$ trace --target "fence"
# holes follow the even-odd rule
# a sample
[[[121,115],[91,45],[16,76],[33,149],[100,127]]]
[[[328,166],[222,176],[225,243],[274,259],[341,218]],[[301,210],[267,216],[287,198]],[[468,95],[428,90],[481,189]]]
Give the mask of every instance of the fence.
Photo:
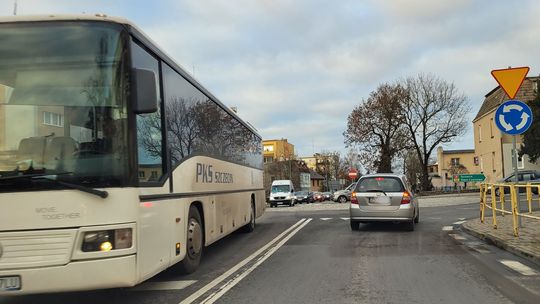
[[[483,224],[485,220],[486,208],[491,209],[492,211],[492,224],[494,229],[497,229],[497,212],[499,212],[502,217],[508,214],[512,216],[513,233],[517,238],[519,235],[519,217],[528,218],[536,220],[540,220],[540,217],[532,215],[533,209],[533,200],[537,200],[533,196],[533,194],[537,196],[538,204],[540,208],[540,184],[510,184],[506,183],[494,184],[484,183],[480,185],[480,219]],[[522,213],[519,204],[519,192],[526,192],[526,200],[528,207],[528,212]],[[506,210],[506,194],[509,194],[510,202],[510,210]],[[490,202],[488,202],[488,191],[490,196]]]

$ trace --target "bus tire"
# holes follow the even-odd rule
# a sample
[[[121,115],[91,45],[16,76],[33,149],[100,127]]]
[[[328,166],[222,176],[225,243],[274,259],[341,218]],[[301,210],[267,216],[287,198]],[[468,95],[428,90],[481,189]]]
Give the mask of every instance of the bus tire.
[[[255,204],[253,200],[251,201],[250,220],[246,225],[244,225],[241,229],[241,231],[245,233],[249,233],[254,231],[255,229],[256,224],[255,219]]]
[[[183,260],[179,263],[179,267],[182,273],[187,274],[193,273],[198,267],[200,262],[203,250],[204,244],[204,232],[201,219],[201,216],[197,208],[193,205],[191,205],[189,211],[186,235],[186,254]]]

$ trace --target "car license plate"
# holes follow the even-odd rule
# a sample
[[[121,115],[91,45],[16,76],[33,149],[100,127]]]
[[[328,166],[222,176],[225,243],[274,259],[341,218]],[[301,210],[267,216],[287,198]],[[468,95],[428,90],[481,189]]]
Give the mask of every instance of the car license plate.
[[[21,280],[20,276],[11,276],[7,277],[0,277],[0,291],[11,291],[20,290],[21,288]]]

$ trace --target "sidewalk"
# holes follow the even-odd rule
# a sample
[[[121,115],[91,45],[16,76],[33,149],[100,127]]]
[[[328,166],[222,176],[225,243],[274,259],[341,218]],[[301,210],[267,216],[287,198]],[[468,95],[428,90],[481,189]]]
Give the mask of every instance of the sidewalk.
[[[519,237],[513,237],[512,218],[510,214],[503,217],[497,214],[497,219],[498,229],[493,229],[492,221],[492,217],[486,217],[484,223],[481,223],[479,219],[470,220],[463,224],[463,229],[470,234],[484,240],[510,252],[528,259],[540,265],[540,221],[526,218],[522,218],[523,223],[523,227],[519,229]],[[540,211],[533,212],[533,216],[540,216]]]

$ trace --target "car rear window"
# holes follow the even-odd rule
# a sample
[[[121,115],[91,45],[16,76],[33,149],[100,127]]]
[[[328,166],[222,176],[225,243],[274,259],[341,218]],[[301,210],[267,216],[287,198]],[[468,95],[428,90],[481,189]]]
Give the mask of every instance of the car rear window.
[[[394,177],[390,177],[384,176],[386,177],[370,177],[362,178],[358,183],[356,188],[356,192],[371,192],[375,191],[394,192],[403,192],[404,188],[402,183],[399,178]]]

